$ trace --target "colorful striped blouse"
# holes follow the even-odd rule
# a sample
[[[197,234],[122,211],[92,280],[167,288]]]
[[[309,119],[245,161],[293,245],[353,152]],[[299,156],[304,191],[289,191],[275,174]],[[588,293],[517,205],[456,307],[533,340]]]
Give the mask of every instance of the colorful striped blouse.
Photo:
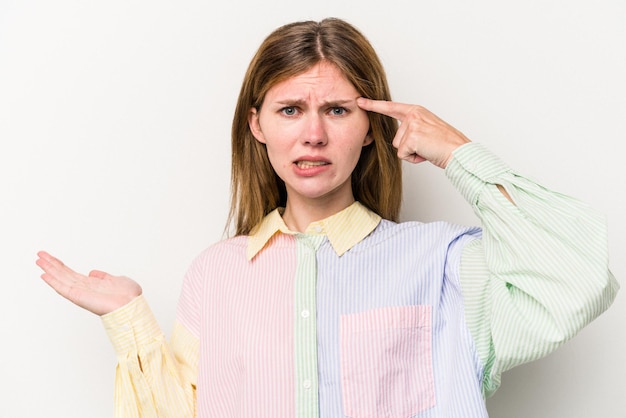
[[[470,143],[457,149],[445,172],[481,218],[482,229],[446,223],[392,222],[380,218],[358,202],[331,217],[310,225],[305,233],[289,232],[278,209],[268,215],[249,236],[238,236],[215,244],[197,256],[184,279],[171,342],[166,341],[143,296],[102,318],[117,353],[116,417],[262,417],[266,418],[307,417],[399,418],[420,417],[487,417],[485,399],[498,388],[502,371],[549,354],[610,306],[619,287],[608,268],[606,232],[602,217],[575,199],[551,191],[516,173],[478,143]],[[505,198],[496,185],[503,186],[516,204]]]

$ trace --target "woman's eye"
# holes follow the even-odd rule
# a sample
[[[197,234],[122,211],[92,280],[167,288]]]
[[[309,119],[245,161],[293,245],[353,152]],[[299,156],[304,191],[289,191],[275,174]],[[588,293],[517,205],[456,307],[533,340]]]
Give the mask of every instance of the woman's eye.
[[[288,106],[281,109],[281,112],[286,115],[288,116],[292,116],[296,114],[296,108],[292,106]]]
[[[347,111],[348,110],[342,107],[333,107],[332,109],[331,107],[330,113],[335,116],[339,116],[344,115]]]

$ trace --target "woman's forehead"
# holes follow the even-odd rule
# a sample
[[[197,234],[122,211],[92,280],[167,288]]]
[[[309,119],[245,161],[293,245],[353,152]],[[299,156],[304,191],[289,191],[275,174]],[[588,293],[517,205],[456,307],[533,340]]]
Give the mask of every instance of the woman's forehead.
[[[350,82],[342,71],[334,64],[325,62],[321,62],[311,67],[306,71],[296,74],[278,82],[268,89],[265,96],[266,99],[275,100],[289,99],[294,100],[303,100],[308,97],[326,97],[339,96],[336,98],[354,98],[359,95],[354,85]]]

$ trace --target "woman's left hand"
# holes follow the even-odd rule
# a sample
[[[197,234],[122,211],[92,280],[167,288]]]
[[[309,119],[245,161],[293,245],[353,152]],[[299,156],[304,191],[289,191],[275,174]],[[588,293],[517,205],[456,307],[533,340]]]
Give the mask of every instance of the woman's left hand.
[[[360,98],[356,100],[360,108],[395,118],[401,123],[392,144],[398,151],[398,157],[412,163],[417,163],[428,161],[441,168],[446,167],[455,149],[464,144],[471,141],[459,131],[422,106],[406,104],[388,101]]]

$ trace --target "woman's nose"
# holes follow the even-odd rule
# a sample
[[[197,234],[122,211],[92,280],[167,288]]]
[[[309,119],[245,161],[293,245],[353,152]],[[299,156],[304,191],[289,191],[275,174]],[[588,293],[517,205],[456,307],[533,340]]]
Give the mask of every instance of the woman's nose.
[[[305,130],[303,137],[304,142],[308,144],[317,146],[321,145],[325,145],[327,142],[327,137],[323,119],[319,114],[311,114],[307,119]]]

